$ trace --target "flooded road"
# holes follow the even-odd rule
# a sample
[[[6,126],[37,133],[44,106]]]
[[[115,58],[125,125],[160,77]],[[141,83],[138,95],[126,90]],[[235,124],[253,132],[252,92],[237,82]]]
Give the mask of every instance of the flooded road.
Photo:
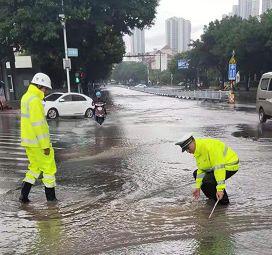
[[[254,109],[248,107],[196,102],[156,96],[121,88],[111,87],[109,92],[112,103],[108,104],[108,117],[101,127],[91,119],[60,119],[49,123],[58,166],[56,195],[60,202],[56,205],[47,204],[42,186],[39,181],[30,192],[30,204],[22,205],[18,202],[21,181],[27,166],[27,161],[23,151],[19,145],[19,117],[14,114],[0,114],[0,254],[185,254],[209,255],[214,254],[237,254],[241,255],[262,254],[271,254],[272,218],[271,182],[272,122],[260,125]],[[228,207],[217,207],[212,218],[207,219],[214,204],[206,200],[202,194],[200,200],[196,201],[192,198],[193,172],[196,168],[194,158],[187,153],[181,154],[181,150],[174,145],[186,132],[193,132],[196,137],[204,137],[209,136],[221,139],[234,149],[240,157],[240,170],[226,183],[231,203]]]

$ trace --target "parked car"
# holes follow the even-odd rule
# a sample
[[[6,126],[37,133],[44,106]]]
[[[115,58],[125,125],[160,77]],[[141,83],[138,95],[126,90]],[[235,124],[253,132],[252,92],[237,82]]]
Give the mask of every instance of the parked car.
[[[148,87],[144,84],[139,84],[134,87],[136,88],[144,88]]]
[[[259,82],[259,83],[257,91],[256,104],[256,109],[259,115],[259,121],[262,123],[266,122],[266,120],[271,118],[272,116],[272,80],[271,82],[272,76],[272,72],[268,72],[263,74]]]
[[[44,102],[44,108],[46,116],[50,119],[54,119],[58,117],[59,116],[86,116],[84,117],[90,118],[93,116],[93,112],[94,106],[92,106],[92,102],[93,100],[89,97],[85,95],[77,93],[69,93],[55,92],[45,97]]]

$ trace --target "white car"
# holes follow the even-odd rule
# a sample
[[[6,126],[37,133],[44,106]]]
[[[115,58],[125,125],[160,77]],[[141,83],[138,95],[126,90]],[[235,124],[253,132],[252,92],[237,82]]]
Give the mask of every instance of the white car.
[[[144,88],[148,87],[144,84],[139,84],[134,87],[136,88]]]
[[[50,119],[54,119],[58,117],[59,116],[84,116],[88,118],[92,118],[93,114],[94,107],[92,104],[93,100],[89,97],[85,95],[77,93],[69,93],[55,92],[45,97],[44,102],[44,108],[46,116]]]

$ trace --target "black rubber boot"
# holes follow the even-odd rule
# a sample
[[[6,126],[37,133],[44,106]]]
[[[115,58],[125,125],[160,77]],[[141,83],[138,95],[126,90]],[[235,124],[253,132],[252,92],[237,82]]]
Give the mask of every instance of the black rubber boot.
[[[28,196],[30,192],[32,186],[33,185],[27,182],[23,182],[22,187],[21,194],[19,198],[19,201],[23,203],[27,203],[31,201],[30,200],[29,201]]]
[[[47,200],[48,201],[57,201],[55,193],[55,188],[53,187],[54,188],[49,188],[45,187],[45,192]]]

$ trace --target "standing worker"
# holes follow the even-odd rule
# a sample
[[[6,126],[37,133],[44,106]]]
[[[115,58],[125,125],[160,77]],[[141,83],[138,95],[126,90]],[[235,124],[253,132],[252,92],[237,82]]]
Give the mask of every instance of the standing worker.
[[[225,205],[229,204],[228,196],[226,191],[226,187],[225,180],[229,178],[237,172],[239,167],[239,159],[237,155],[231,148],[226,145],[221,141],[217,139],[205,138],[194,138],[192,134],[187,134],[182,138],[180,142],[175,144],[178,145],[182,148],[182,152],[186,151],[191,154],[195,157],[198,169],[194,171],[193,175],[196,181],[196,186],[193,192],[193,196],[198,199],[200,195],[200,188],[207,197],[216,201],[219,200],[219,204]]]
[[[55,191],[56,181],[55,179],[56,167],[54,156],[54,151],[50,139],[49,128],[46,120],[42,101],[47,91],[52,88],[50,79],[45,73],[36,73],[33,78],[29,86],[27,91],[23,96],[21,100],[21,144],[25,149],[29,161],[28,170],[23,181],[21,193],[19,200],[23,203],[29,202],[28,196],[32,186],[40,175],[42,173],[43,176],[42,181],[45,187],[45,192],[47,201],[56,201]]]

